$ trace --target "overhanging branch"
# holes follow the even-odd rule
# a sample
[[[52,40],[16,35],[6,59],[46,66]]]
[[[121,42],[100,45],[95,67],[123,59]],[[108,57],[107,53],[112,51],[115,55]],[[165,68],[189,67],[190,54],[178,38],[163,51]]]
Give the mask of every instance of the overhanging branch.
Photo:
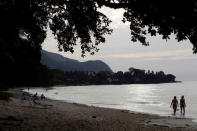
[[[102,6],[106,6],[114,9],[127,8],[128,7],[128,3],[117,3],[113,2],[113,3],[109,1],[103,0],[97,0],[97,4],[101,7]]]

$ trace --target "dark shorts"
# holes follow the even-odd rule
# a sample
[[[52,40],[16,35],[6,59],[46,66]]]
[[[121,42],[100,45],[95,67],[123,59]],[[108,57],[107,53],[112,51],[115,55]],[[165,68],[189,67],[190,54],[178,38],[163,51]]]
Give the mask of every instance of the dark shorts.
[[[181,108],[185,108],[185,106],[184,105],[180,105]]]
[[[177,109],[177,105],[173,105],[173,109]]]

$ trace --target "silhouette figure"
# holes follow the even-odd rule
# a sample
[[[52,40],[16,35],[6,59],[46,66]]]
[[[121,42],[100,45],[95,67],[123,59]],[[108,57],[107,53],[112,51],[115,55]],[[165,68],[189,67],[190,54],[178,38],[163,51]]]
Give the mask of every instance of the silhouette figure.
[[[178,102],[176,98],[176,96],[174,96],[174,98],[171,103],[170,107],[173,107],[174,115],[176,114],[177,106],[178,106]]]
[[[184,96],[182,96],[180,100],[180,101],[181,114],[183,114],[184,116],[185,112],[185,108],[186,106]]]
[[[44,94],[41,94],[41,100],[45,99],[45,98]]]

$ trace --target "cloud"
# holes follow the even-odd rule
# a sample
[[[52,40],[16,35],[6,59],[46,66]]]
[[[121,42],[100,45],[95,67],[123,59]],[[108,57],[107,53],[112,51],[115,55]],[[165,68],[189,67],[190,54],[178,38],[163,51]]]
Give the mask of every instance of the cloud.
[[[176,56],[171,58],[171,60],[179,60],[192,59],[196,59],[197,61],[197,56],[195,55],[191,55],[193,56],[189,55],[187,56]]]
[[[191,59],[197,59],[197,56],[192,54],[190,49],[187,49],[183,50],[175,50],[161,51],[153,52],[137,53],[133,53],[121,54],[117,54],[107,55],[103,57],[109,58],[126,59],[134,59],[149,60],[149,61],[156,60],[160,60],[165,58],[166,60],[166,58],[170,60],[174,60]]]
[[[145,58],[139,60],[141,61],[156,61],[161,60],[161,58],[155,57],[151,58]]]
[[[106,7],[103,7],[99,10],[104,14],[111,20],[112,20],[112,23],[110,25],[111,28],[121,28],[128,27],[129,23],[130,22],[123,23],[122,21],[123,17],[124,9],[115,9],[117,10]]]

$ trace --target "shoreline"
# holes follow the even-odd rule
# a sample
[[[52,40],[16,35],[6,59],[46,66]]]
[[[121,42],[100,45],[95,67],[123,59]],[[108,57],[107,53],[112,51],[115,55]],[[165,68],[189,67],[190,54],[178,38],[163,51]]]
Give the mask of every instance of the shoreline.
[[[131,131],[138,131],[136,130],[145,131],[150,131],[154,130],[161,131],[165,131],[169,130],[172,131],[197,130],[197,123],[192,122],[192,120],[188,118],[181,118],[165,117],[156,115],[140,113],[136,112],[131,112],[127,110],[98,107],[75,103],[69,103],[64,101],[52,100],[48,99],[40,102],[53,105],[53,107],[44,109],[34,105],[30,105],[29,102],[20,100],[19,97],[22,92],[24,88],[17,88],[7,91],[13,94],[13,96],[10,101],[0,101],[0,130],[62,130],[66,130],[70,131],[74,130],[85,131],[99,130],[100,131],[104,130],[109,131],[111,130],[116,131],[126,130]]]
[[[87,86],[102,85],[123,85],[134,84],[148,84],[146,85],[151,84],[161,84],[176,83],[181,83],[184,81],[175,81],[171,82],[156,82],[150,83],[152,82],[148,83],[144,82],[144,83],[143,82],[139,83],[91,83],[93,84],[90,83],[86,84],[88,83],[84,83],[70,84],[66,83],[68,84],[61,84],[47,85],[44,86],[44,85],[37,86],[31,85],[26,86],[28,85],[25,86],[28,87],[33,88],[31,87],[36,88],[40,88],[38,87],[46,88],[50,88],[56,86],[56,87],[61,86]],[[20,87],[15,87],[18,88],[22,88]]]
[[[59,100],[48,98],[46,98],[53,101],[57,101],[62,102],[79,105],[82,106],[92,107],[99,108],[103,108],[111,110],[119,110],[129,113],[134,114],[147,115],[159,117],[163,118],[167,118],[174,119],[174,120],[181,119],[179,120],[183,119],[187,121],[186,124],[187,127],[189,125],[187,124],[188,122],[191,123],[188,121],[192,121],[193,124],[192,125],[196,126],[197,122],[194,118],[182,116],[183,115],[179,116],[173,116],[173,114],[171,115],[165,115],[152,113],[144,112],[133,111],[126,109],[117,108],[113,108],[101,106],[87,105],[89,104],[78,103],[73,101]],[[166,125],[165,120],[163,121],[159,121],[155,123],[155,120],[152,121],[154,122],[149,123],[155,125],[159,125],[168,127],[168,125]],[[175,82],[171,82],[174,83],[180,83],[183,81],[177,81]],[[181,127],[179,127],[177,128],[184,127],[186,126],[182,126],[179,124],[177,125]],[[160,84],[166,84],[164,83],[157,83]],[[60,87],[63,86],[65,85],[60,85]],[[85,86],[83,85],[77,85],[80,86]],[[32,87],[35,88],[40,88],[38,87]],[[174,123],[178,124],[174,121],[173,123]],[[151,121],[147,121],[148,123]],[[169,126],[173,126],[175,125],[171,125]],[[49,88],[51,89],[54,87]],[[197,129],[197,127],[194,128]],[[165,123],[160,123],[163,122]],[[69,84],[68,86],[70,86]],[[73,84],[72,86],[74,86]],[[26,89],[25,87],[24,89]],[[167,124],[169,124],[168,122]],[[176,125],[175,127],[177,127]],[[146,123],[145,124],[146,126]]]
[[[73,101],[61,100],[54,99],[50,98],[46,98],[48,99],[56,101],[66,102],[67,103],[71,103],[88,106],[92,106],[96,108],[98,107],[99,108],[114,109],[121,110],[125,110],[132,113],[139,114],[155,115],[161,117],[168,117],[182,119],[182,118],[185,119],[190,119],[194,122],[197,123],[197,119],[195,119],[191,117],[186,117],[183,115],[175,115],[174,117],[173,112],[171,115],[167,114],[154,113],[150,112],[137,111],[127,110],[129,109],[115,108],[102,106],[90,105],[82,103],[78,103]],[[42,87],[31,87],[31,89],[40,89],[38,88],[43,89],[51,90],[54,88],[52,87],[48,88]],[[29,93],[30,93],[27,89],[26,87],[22,87],[23,90],[22,91]],[[66,85],[69,86],[87,86],[85,85]],[[67,87],[63,85],[58,85],[60,86],[54,86],[57,87]],[[172,82],[175,83],[179,83],[182,81],[178,81],[176,82]],[[164,83],[158,83],[161,84],[166,84]],[[87,85],[90,86],[95,86],[93,85]],[[27,91],[24,91],[25,90]]]
[[[83,84],[85,83],[79,84],[66,84],[64,85],[65,84],[61,85],[53,85],[56,86],[90,86],[94,85],[92,86],[97,85],[122,85],[135,84],[162,84],[175,83],[182,83],[182,81],[175,81],[171,82],[162,82],[148,83],[107,83],[93,84],[88,83],[90,84]]]

